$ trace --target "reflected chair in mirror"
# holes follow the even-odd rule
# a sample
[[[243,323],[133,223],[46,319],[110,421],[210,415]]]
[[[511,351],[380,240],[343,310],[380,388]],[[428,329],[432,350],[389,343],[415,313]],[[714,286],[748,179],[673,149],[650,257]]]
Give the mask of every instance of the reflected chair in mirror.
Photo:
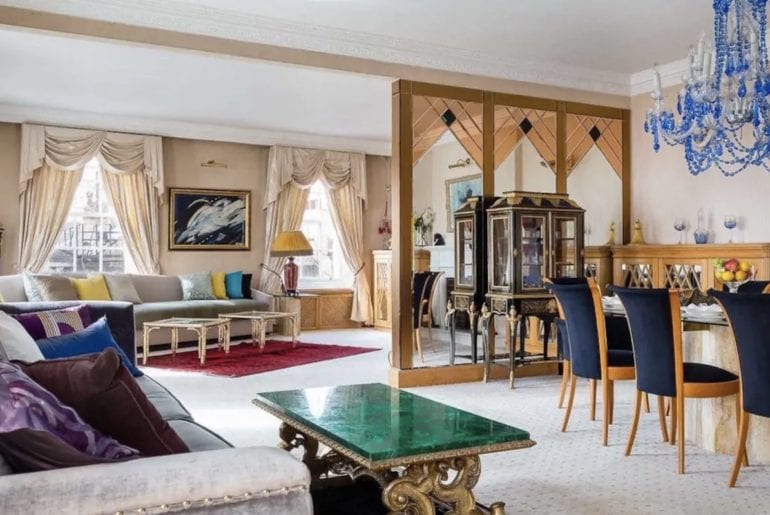
[[[739,406],[739,381],[736,375],[719,367],[703,363],[685,362],[683,358],[681,309],[678,290],[611,287],[611,291],[617,294],[623,304],[631,332],[637,379],[634,413],[625,453],[630,456],[638,426],[642,393],[658,395],[658,409],[661,414],[661,430],[665,431],[665,421],[662,414],[664,397],[672,397],[672,429],[670,441],[672,445],[678,440],[678,473],[685,473],[685,398],[714,398],[736,395],[736,406]]]
[[[427,327],[428,331],[428,339],[433,351],[435,350],[432,333],[433,321],[433,307],[435,296],[440,279],[444,272],[440,271],[427,271],[428,277],[423,292],[423,297],[420,304],[421,310],[418,332],[420,327]]]
[[[603,404],[601,444],[607,446],[609,426],[614,400],[614,380],[634,380],[633,354],[630,350],[608,349],[605,321],[601,303],[601,292],[593,280],[589,279],[585,284],[546,284],[556,297],[563,311],[570,349],[570,363],[572,371],[569,396],[562,431],[566,431],[573,406],[577,377],[602,381],[602,400]]]
[[[742,401],[739,411],[739,429],[734,462],[728,483],[729,487],[734,487],[740,471],[741,462],[747,466],[746,442],[751,415],[770,418],[770,316],[770,294],[732,294],[710,290],[709,294],[716,298],[726,312],[728,323],[734,335],[740,372],[741,396]]]
[[[421,361],[424,363],[424,359],[421,339],[420,334],[420,330],[424,305],[423,301],[426,297],[426,289],[431,276],[430,272],[425,271],[423,272],[417,272],[413,273],[412,288],[412,302],[413,340]]]

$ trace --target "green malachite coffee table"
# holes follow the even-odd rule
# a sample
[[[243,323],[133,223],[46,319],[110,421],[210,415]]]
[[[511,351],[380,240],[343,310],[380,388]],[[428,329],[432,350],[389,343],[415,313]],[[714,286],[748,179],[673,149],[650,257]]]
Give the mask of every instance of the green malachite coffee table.
[[[381,384],[363,384],[258,393],[253,403],[283,421],[280,429],[281,447],[287,450],[304,447],[303,460],[316,480],[323,474],[347,475],[354,479],[364,475],[374,478],[383,487],[383,502],[391,513],[435,514],[435,502],[451,509],[458,514],[504,513],[504,503],[496,503],[487,508],[477,505],[472,490],[480,477],[480,454],[531,447],[535,445],[528,432],[401,390]],[[322,457],[318,455],[319,442],[330,448]]]

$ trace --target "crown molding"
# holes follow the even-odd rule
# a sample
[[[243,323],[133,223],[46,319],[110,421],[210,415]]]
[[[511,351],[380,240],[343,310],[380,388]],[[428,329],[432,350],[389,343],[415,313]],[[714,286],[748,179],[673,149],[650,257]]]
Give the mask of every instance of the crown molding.
[[[391,146],[389,141],[360,138],[352,138],[286,131],[240,127],[116,115],[56,109],[41,107],[0,104],[0,122],[46,124],[88,129],[93,129],[156,135],[168,137],[269,146],[279,145],[363,153],[373,155],[391,156]]]
[[[629,96],[629,75],[557,63],[515,58],[502,54],[492,56],[488,53],[363,32],[295,22],[229,10],[219,9],[173,0],[156,1],[148,0],[85,0],[63,2],[59,0],[0,0],[1,5],[76,17],[222,38],[364,59],[476,75],[624,96]]]
[[[687,74],[688,64],[687,58],[657,66],[658,71],[661,77],[661,84],[663,88],[678,85],[683,83],[683,77]],[[630,75],[630,95],[634,96],[646,93],[650,93],[654,90],[653,79],[653,67]]]

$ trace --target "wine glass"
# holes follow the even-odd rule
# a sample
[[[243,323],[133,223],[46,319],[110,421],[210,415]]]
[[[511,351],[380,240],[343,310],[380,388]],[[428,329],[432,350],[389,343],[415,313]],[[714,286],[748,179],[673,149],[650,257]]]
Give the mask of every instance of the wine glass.
[[[737,225],[737,219],[735,215],[726,215],[724,218],[724,227],[730,231],[730,235],[728,243],[733,243],[732,234],[733,236],[733,230]]]
[[[686,228],[686,224],[684,219],[680,218],[676,218],[674,222],[674,228],[679,234],[679,244],[682,244],[682,232]]]

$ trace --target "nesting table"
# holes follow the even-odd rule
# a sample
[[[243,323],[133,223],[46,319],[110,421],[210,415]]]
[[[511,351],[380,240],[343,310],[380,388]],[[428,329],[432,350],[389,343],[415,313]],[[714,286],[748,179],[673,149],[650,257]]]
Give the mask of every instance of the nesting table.
[[[281,319],[288,320],[291,324],[291,334],[293,347],[296,347],[296,340],[298,325],[298,317],[297,313],[285,312],[243,311],[245,312],[228,313],[219,315],[220,319],[232,320],[241,319],[251,320],[251,326],[253,343],[259,345],[260,350],[264,349],[265,341],[265,334],[267,322]]]
[[[143,323],[143,349],[142,364],[146,366],[149,352],[149,342],[151,331],[162,328],[171,328],[171,347],[172,355],[176,353],[178,346],[178,335],[179,329],[186,329],[195,332],[198,336],[198,354],[201,366],[205,365],[208,329],[216,327],[218,331],[218,343],[220,348],[224,347],[225,353],[229,353],[230,341],[230,319],[214,318],[169,318],[156,321]]]

